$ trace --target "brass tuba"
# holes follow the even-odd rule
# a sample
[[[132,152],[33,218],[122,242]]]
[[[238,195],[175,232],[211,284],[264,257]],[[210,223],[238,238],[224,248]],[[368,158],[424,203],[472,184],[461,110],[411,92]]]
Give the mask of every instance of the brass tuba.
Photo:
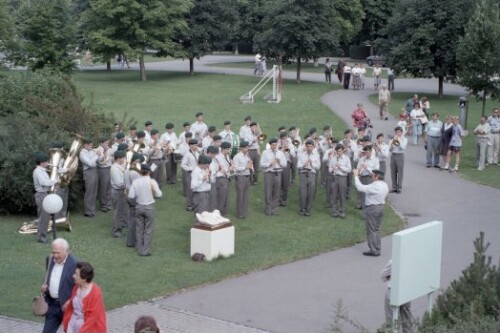
[[[38,231],[38,226],[36,220],[32,222],[24,222],[22,226],[17,231],[21,234],[36,234]],[[66,217],[59,218],[55,220],[56,224],[56,229],[58,230],[62,230],[71,231],[72,227],[70,221],[69,212],[68,212]],[[50,233],[52,230],[52,221],[49,220],[48,231],[46,232]]]
[[[127,150],[126,155],[126,169],[129,170],[130,170],[132,166],[131,164],[134,153],[140,152],[138,151],[146,146],[145,145],[134,140],[133,142],[133,146]],[[140,171],[140,166],[139,169]]]
[[[58,182],[51,186],[50,190],[51,194],[55,192],[56,186],[60,182],[60,178],[58,172],[58,170],[60,166],[61,159],[63,159],[67,156],[63,149],[59,148],[53,148],[49,150],[49,160],[50,176],[50,180]]]
[[[60,176],[60,187],[64,187],[68,186],[71,180],[76,173],[79,161],[79,157],[78,156],[80,151],[83,146],[84,142],[84,137],[78,134],[74,134],[75,138],[72,143],[69,151],[62,167],[62,168],[67,170],[67,172]]]

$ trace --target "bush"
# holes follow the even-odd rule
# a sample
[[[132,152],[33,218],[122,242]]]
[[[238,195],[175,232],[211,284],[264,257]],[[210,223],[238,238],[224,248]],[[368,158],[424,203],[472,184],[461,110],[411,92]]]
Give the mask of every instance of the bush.
[[[6,72],[0,84],[0,150],[2,155],[0,162],[0,212],[4,213],[25,212],[34,212],[35,206],[32,173],[35,166],[34,153],[38,151],[48,152],[53,141],[64,141],[68,149],[71,141],[71,134],[76,133],[96,139],[100,135],[110,135],[113,129],[114,119],[113,115],[106,115],[96,112],[91,104],[84,106],[81,97],[71,79],[68,77],[42,71],[38,72],[22,72],[18,73]],[[78,173],[71,185],[70,199],[80,197],[82,187]]]
[[[363,60],[370,55],[370,47],[361,45],[350,45],[349,50],[349,55],[351,59],[354,59]]]
[[[450,332],[468,332],[460,328],[471,324],[474,329],[469,330],[469,332],[479,332],[479,328],[485,325],[491,325],[496,323],[497,329],[500,318],[500,272],[499,268],[491,264],[492,258],[486,256],[486,251],[490,244],[484,244],[484,233],[481,232],[479,237],[474,242],[475,250],[473,263],[463,271],[462,276],[457,280],[453,281],[446,291],[437,298],[436,304],[430,316],[426,316],[422,322],[422,332],[444,332],[443,329],[450,329]]]

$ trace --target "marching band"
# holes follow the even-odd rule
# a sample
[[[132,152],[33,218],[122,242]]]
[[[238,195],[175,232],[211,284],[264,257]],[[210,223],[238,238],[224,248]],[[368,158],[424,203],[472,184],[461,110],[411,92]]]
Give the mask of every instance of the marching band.
[[[94,149],[92,140],[85,138],[81,139],[81,149],[77,154],[82,165],[85,186],[84,215],[90,218],[95,216],[97,197],[102,211],[115,210],[112,229],[112,236],[120,237],[123,228],[128,227],[127,247],[137,246],[136,223],[137,207],[126,200],[136,181],[146,176],[150,179],[152,193],[147,200],[161,195],[161,185],[176,185],[178,164],[181,168],[183,193],[186,198],[186,211],[197,213],[218,209],[222,216],[228,216],[229,210],[231,181],[235,182],[236,198],[236,218],[241,219],[248,217],[249,193],[251,186],[258,183],[258,176],[261,169],[264,179],[264,211],[266,215],[276,215],[279,206],[287,206],[290,186],[294,183],[297,174],[299,181],[299,215],[310,216],[318,185],[325,186],[326,204],[334,218],[345,218],[352,171],[356,169],[362,184],[369,184],[373,170],[386,169],[386,162],[391,154],[391,163],[398,163],[401,157],[393,156],[404,150],[405,140],[398,131],[389,144],[384,142],[384,136],[380,134],[375,142],[365,135],[363,129],[358,129],[358,135],[355,140],[351,129],[346,130],[342,139],[336,140],[330,125],[324,126],[320,136],[313,127],[301,139],[299,127],[291,126],[287,132],[285,125],[280,127],[275,135],[266,142],[267,135],[262,132],[260,125],[249,116],[245,117],[238,135],[231,130],[231,121],[225,121],[223,130],[217,132],[216,127],[205,124],[203,113],[198,112],[194,123],[185,122],[179,135],[174,132],[175,126],[170,122],[166,124],[164,133],[160,134],[151,121],[145,122],[144,131],[137,131],[137,126],[130,126],[127,135],[121,131],[114,133],[113,144],[106,137],[100,138],[100,145]],[[47,224],[40,201],[44,193],[48,193],[51,186],[57,186],[58,180],[49,178],[46,154],[37,156],[37,167],[33,173],[38,211],[39,229],[39,241],[45,241]],[[357,192],[357,208],[364,206],[364,193]],[[150,252],[149,245],[143,245],[142,255]]]

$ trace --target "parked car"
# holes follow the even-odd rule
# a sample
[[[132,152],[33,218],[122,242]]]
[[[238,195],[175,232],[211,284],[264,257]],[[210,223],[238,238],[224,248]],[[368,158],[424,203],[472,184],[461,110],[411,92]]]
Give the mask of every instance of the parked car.
[[[385,66],[386,62],[386,58],[382,55],[373,55],[366,58],[367,63],[369,66],[373,66],[378,64],[382,66]]]

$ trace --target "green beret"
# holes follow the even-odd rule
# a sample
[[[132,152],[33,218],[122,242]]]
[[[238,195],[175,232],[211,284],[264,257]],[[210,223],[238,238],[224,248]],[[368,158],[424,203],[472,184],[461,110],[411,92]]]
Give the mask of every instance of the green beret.
[[[39,164],[45,162],[47,162],[49,159],[49,155],[43,152],[37,152],[35,155],[36,163]]]
[[[123,158],[126,157],[126,152],[123,150],[118,150],[116,151],[115,151],[114,155],[115,159],[119,158]]]
[[[240,148],[244,148],[249,146],[249,142],[243,140],[241,141],[240,142],[239,148],[240,146]]]
[[[269,141],[269,144],[277,143],[278,142],[277,138],[273,137],[275,138],[271,138]]]
[[[174,124],[172,123],[167,123],[165,127],[167,129],[173,129],[174,128]]]
[[[55,141],[53,142],[52,143],[51,148],[62,149],[64,146],[63,142],[59,141]]]
[[[222,149],[226,149],[231,148],[231,143],[224,141],[226,142],[223,142],[221,143],[221,147]]]
[[[122,132],[118,132],[115,136],[116,139],[121,139],[125,138],[125,134]]]
[[[156,129],[152,129],[151,131],[151,135],[154,135],[159,133],[160,132]]]
[[[126,151],[129,147],[130,146],[126,143],[122,143],[118,145],[117,150],[118,151]]]
[[[214,154],[218,154],[219,150],[217,147],[213,146],[208,146],[206,150],[207,154],[209,153]]]
[[[201,165],[210,164],[212,160],[210,157],[205,155],[201,155],[198,160],[198,164],[203,164]]]
[[[142,154],[134,152],[134,154],[132,156],[131,162],[137,161],[138,160],[142,160],[143,157]]]

